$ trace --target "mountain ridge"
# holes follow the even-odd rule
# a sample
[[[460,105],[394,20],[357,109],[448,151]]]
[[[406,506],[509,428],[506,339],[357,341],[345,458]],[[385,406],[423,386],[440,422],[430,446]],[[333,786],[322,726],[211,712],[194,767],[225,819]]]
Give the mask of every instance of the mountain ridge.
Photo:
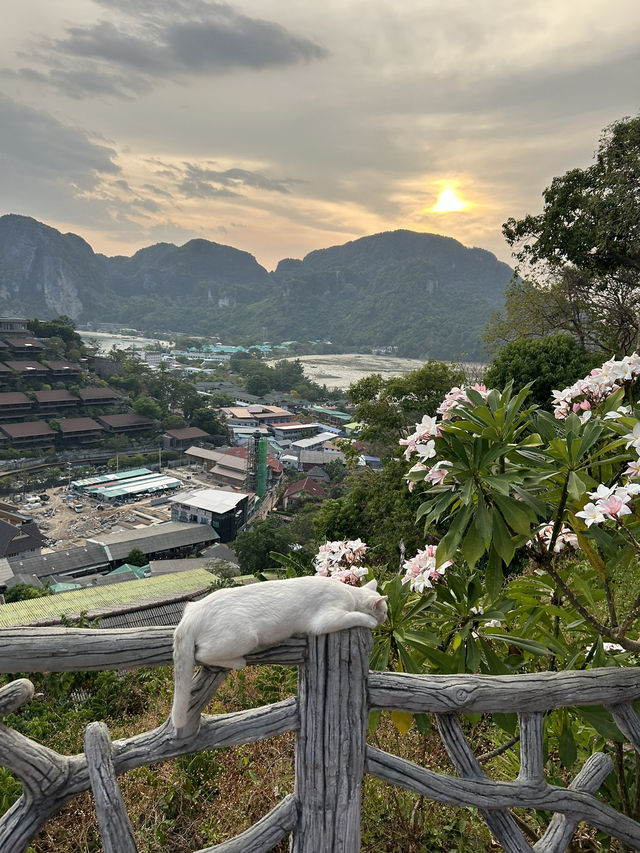
[[[421,357],[473,359],[481,356],[480,333],[492,312],[502,307],[504,291],[513,271],[484,248],[469,248],[451,237],[407,230],[386,231],[310,252],[301,259],[283,258],[270,273],[248,252],[198,237],[182,245],[159,243],[139,249],[132,256],[97,254],[81,235],[63,233],[30,217],[8,214],[0,218],[0,311],[47,318],[63,313],[80,322],[121,322],[151,333],[178,331],[256,340],[329,339],[340,347],[393,347],[398,354]]]

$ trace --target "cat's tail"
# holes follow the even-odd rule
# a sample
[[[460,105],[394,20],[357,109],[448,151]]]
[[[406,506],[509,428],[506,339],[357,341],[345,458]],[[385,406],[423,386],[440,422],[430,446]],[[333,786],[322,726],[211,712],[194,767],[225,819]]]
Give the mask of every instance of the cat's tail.
[[[172,722],[175,729],[181,729],[186,725],[191,694],[191,688],[195,658],[195,643],[193,633],[185,624],[179,624],[174,633],[173,653],[174,665],[174,695],[171,716]]]

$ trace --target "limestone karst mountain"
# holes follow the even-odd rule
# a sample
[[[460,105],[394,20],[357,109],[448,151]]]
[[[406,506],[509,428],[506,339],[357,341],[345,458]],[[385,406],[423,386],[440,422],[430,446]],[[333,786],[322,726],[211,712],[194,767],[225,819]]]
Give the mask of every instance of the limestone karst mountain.
[[[164,242],[140,250],[131,257],[108,257],[95,253],[86,241],[74,234],[64,234],[29,217],[7,215],[0,218],[0,312],[46,318],[65,313],[78,322],[119,322],[155,334],[173,331],[257,340],[328,339],[342,347],[396,347],[398,353],[405,356],[473,359],[481,357],[480,334],[491,313],[502,306],[504,291],[513,271],[485,250],[467,248],[452,238],[408,231],[385,232],[310,253],[302,260],[284,259],[270,274],[249,253],[200,238],[179,247]]]

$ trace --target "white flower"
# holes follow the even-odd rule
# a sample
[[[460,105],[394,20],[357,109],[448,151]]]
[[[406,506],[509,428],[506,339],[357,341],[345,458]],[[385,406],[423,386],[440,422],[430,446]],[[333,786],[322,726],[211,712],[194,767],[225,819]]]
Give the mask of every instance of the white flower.
[[[640,421],[637,421],[633,428],[632,432],[626,434],[623,437],[627,442],[625,446],[628,448],[632,446],[637,452],[640,448]]]
[[[599,524],[605,521],[605,517],[594,503],[587,503],[582,510],[577,512],[576,516],[584,518],[586,526],[589,527],[594,523]]]

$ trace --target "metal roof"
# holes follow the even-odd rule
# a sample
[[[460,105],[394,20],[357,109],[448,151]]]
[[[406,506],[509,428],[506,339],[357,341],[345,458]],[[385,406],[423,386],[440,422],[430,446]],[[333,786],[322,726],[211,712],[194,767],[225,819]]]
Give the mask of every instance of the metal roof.
[[[97,628],[127,628],[153,626],[172,626],[177,625],[182,617],[187,601],[181,600],[144,608],[132,611],[127,607],[124,612],[102,617],[97,624]]]
[[[72,481],[71,485],[75,488],[82,488],[132,478],[143,476],[153,473],[149,468],[136,468],[108,474],[95,476]]]
[[[234,509],[244,499],[250,496],[246,493],[241,493],[215,489],[202,489],[198,490],[181,492],[169,499],[170,503],[180,503],[192,507],[203,509],[217,514],[224,513]]]
[[[158,491],[182,486],[182,482],[178,479],[161,474],[150,474],[150,475],[133,479],[135,480],[109,485],[88,487],[87,490],[92,496],[105,499],[112,499],[145,492],[151,493]]]
[[[109,561],[104,549],[100,545],[93,543],[88,543],[84,546],[22,558],[16,557],[8,560],[14,574],[21,573],[30,573],[42,577],[57,574],[67,574],[77,570],[93,568],[106,568]]]
[[[116,560],[125,558],[133,548],[137,548],[147,555],[190,545],[196,545],[218,540],[219,536],[211,526],[206,524],[190,524],[178,522],[165,522],[142,529],[129,530],[119,533],[113,533],[87,540],[87,543],[102,545],[110,560]]]
[[[192,571],[128,581],[105,587],[95,587],[58,594],[51,596],[0,605],[0,627],[35,624],[39,622],[60,622],[63,616],[76,616],[85,612],[89,618],[95,618],[102,613],[110,613],[120,605],[131,605],[155,602],[161,604],[165,599],[204,592],[213,581],[213,575],[202,569],[197,569]]]
[[[292,443],[292,447],[301,449],[305,449],[326,443],[328,441],[334,440],[336,436],[330,432],[322,432],[315,436],[299,440]]]

